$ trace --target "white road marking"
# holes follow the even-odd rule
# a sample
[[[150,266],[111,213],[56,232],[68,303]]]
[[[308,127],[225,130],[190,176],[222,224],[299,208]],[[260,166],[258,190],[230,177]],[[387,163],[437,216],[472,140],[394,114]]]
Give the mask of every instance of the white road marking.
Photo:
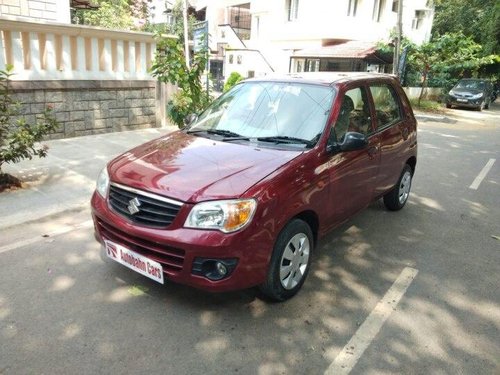
[[[492,167],[496,159],[489,159],[489,160],[485,166],[469,187],[470,189],[477,190],[483,180]]]
[[[47,237],[43,237],[42,235],[35,237],[19,241],[0,247],[0,254],[22,247],[26,246],[31,245],[38,242],[45,241],[49,238],[55,237],[64,234],[80,229],[88,228],[93,226],[93,220],[89,220],[76,225],[64,226],[52,232],[47,233]]]
[[[330,375],[349,374],[382,327],[395,308],[418,273],[418,270],[406,266],[393,284],[369,315],[350,340],[338,355],[325,372],[325,375]]]

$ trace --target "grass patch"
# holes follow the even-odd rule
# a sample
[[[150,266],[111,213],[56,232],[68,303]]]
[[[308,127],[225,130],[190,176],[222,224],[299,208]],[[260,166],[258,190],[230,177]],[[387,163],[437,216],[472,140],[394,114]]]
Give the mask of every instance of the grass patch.
[[[418,99],[410,99],[410,102],[413,108],[414,109],[419,110],[425,112],[436,113],[440,113],[444,112],[444,109],[442,104],[436,101],[428,100],[422,100],[419,106],[418,102]]]

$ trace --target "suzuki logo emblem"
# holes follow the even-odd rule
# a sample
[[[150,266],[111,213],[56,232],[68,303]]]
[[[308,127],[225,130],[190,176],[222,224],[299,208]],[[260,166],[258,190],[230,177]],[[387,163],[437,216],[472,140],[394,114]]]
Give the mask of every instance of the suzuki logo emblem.
[[[127,207],[131,215],[133,215],[140,211],[139,207],[141,206],[141,203],[137,197],[130,200],[129,203],[128,207]]]

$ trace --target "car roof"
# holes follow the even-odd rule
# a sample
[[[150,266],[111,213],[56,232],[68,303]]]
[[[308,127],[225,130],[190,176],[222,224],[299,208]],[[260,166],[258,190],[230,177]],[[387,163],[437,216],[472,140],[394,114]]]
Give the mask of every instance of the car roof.
[[[316,84],[327,85],[331,85],[356,81],[383,79],[395,79],[395,76],[389,74],[361,72],[303,72],[299,73],[279,74],[271,74],[261,77],[248,79],[244,82],[295,82]]]

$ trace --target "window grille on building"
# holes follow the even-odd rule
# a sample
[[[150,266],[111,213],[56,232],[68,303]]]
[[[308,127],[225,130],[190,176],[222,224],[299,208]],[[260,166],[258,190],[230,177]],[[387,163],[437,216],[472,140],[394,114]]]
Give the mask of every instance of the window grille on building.
[[[380,22],[383,16],[384,11],[386,2],[384,1],[386,0],[375,0],[374,3],[373,13],[372,17],[374,21],[379,22]]]
[[[250,3],[229,7],[228,10],[229,15],[230,25],[234,30],[240,39],[244,40],[248,40],[250,38],[251,26],[251,22]]]
[[[358,4],[358,0],[348,0],[348,10],[347,15],[350,16],[356,16],[357,12]]]
[[[412,22],[412,28],[416,30],[419,30],[422,26],[424,21],[425,15],[425,11],[423,10],[416,10],[415,12],[415,16]]]
[[[294,21],[298,19],[299,0],[286,0],[286,8],[287,20],[290,21]]]

